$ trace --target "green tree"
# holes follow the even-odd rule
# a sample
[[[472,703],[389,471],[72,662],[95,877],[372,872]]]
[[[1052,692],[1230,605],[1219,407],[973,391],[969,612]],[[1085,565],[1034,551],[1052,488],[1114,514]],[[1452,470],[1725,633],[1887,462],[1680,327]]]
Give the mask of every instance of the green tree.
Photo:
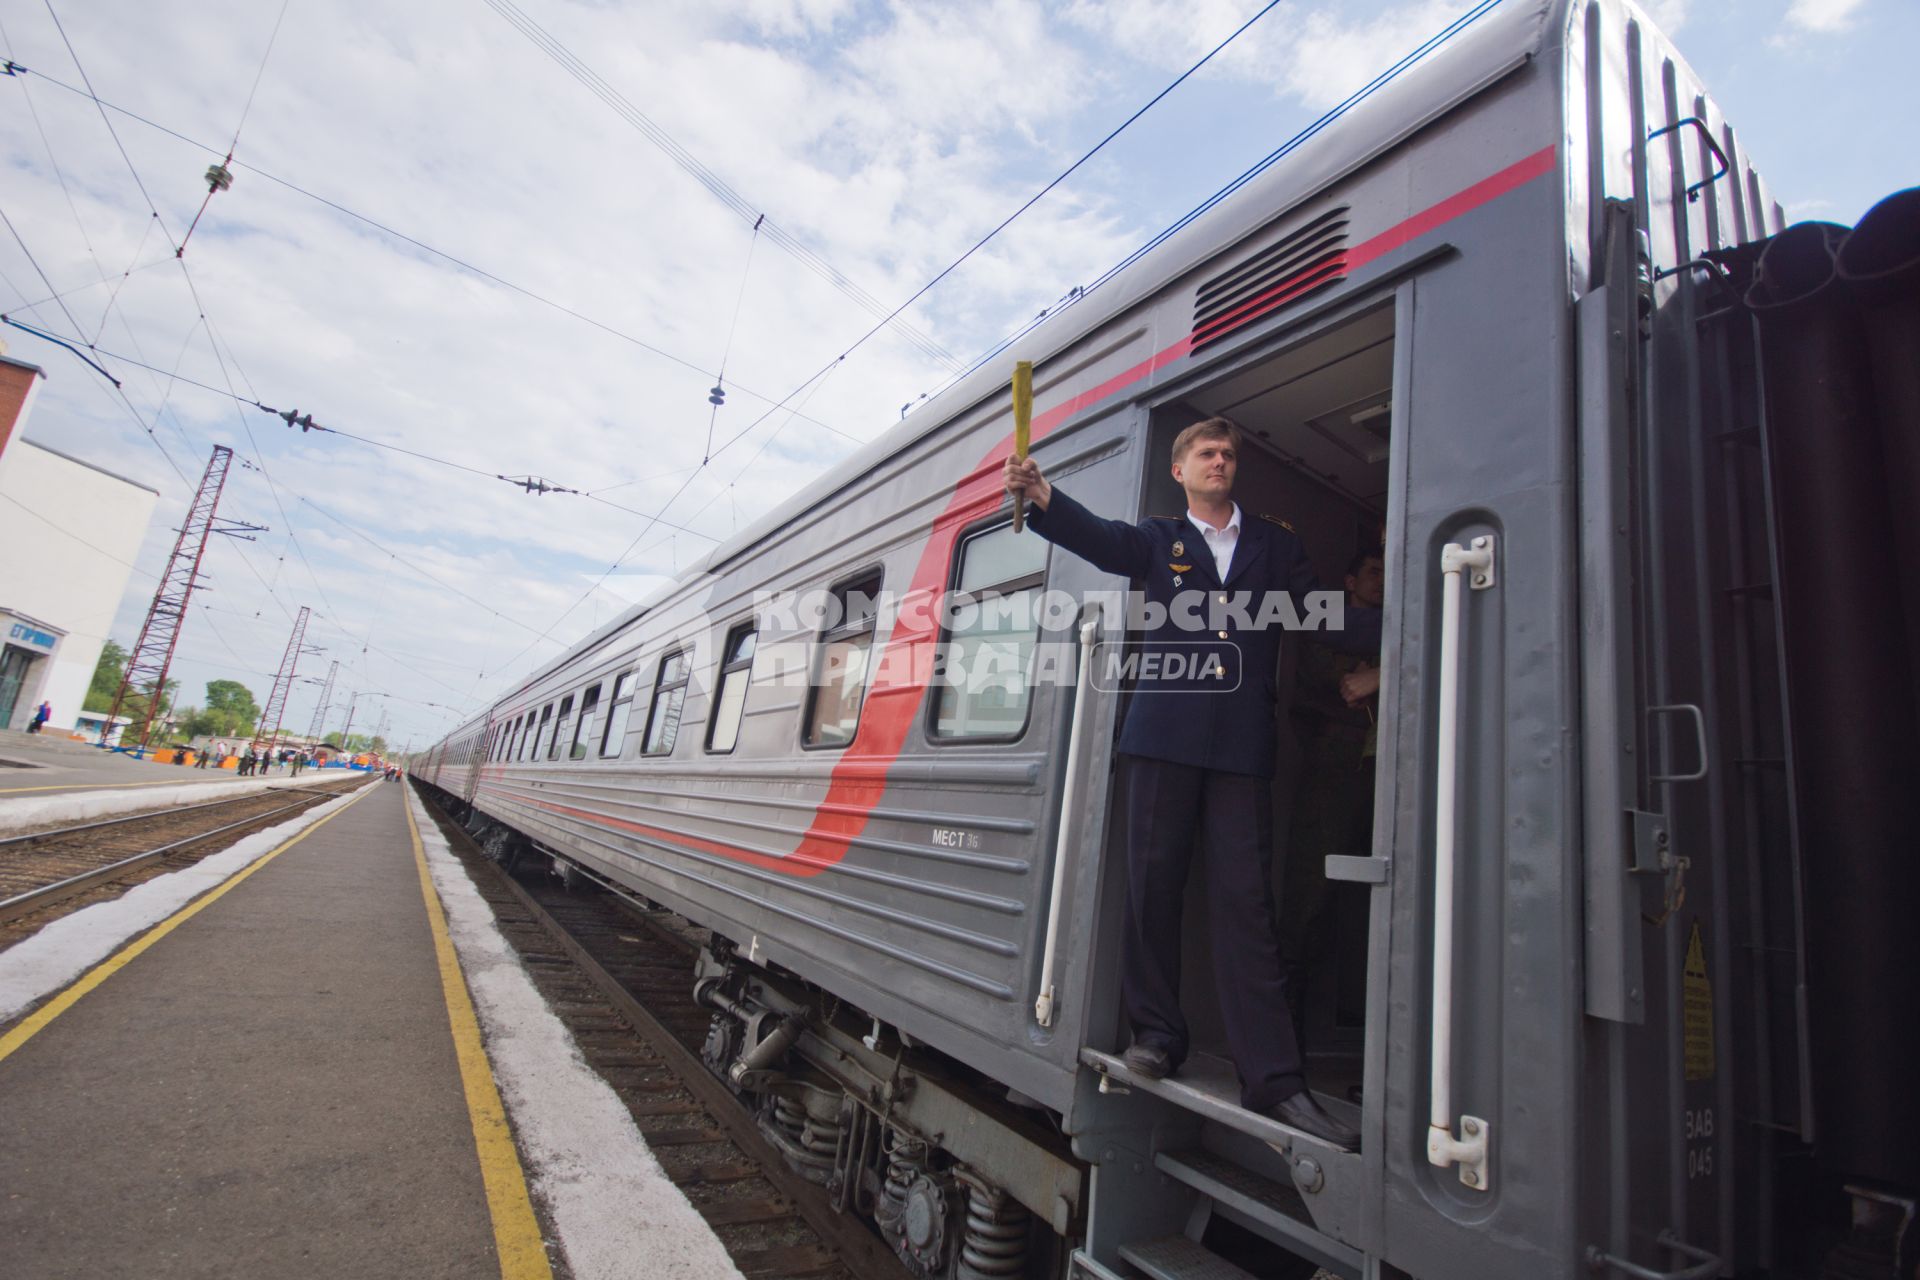
[[[385,739],[378,735],[376,735],[369,740],[368,749],[377,755],[385,755],[388,745]]]
[[[103,645],[89,689],[83,701],[83,710],[102,713],[109,711],[123,679],[128,652],[121,646],[109,638]]]
[[[207,682],[205,707],[201,714],[208,726],[199,731],[220,736],[230,736],[253,733],[261,712],[250,690],[237,681],[222,679]]]
[[[111,639],[104,643],[87,693],[83,700],[83,710],[105,714],[112,710],[114,700],[124,678],[129,652]],[[150,686],[144,689],[130,689],[121,704],[119,714],[136,725],[145,718],[153,690]],[[159,703],[162,716],[156,718],[156,724],[174,705],[179,686],[177,680],[167,680]]]

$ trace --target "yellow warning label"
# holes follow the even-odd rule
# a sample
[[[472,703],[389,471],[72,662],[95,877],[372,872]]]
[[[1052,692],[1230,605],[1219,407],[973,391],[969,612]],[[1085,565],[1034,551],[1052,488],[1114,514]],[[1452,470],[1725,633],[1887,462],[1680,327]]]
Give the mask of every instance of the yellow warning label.
[[[1712,993],[1707,968],[1702,929],[1697,919],[1693,924],[1683,967],[1683,1011],[1685,1079],[1689,1082],[1711,1079],[1715,1073],[1715,1053]]]

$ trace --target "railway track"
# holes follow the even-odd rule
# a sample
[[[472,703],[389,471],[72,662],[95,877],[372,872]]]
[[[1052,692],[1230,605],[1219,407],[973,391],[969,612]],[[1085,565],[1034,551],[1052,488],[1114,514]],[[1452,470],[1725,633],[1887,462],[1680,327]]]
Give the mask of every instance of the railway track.
[[[751,1114],[699,1058],[710,1014],[691,1000],[695,940],[675,930],[675,917],[648,911],[610,892],[572,892],[546,877],[518,879],[485,857],[458,825],[430,803],[429,810],[494,912],[496,921],[550,1006],[567,1025],[587,1062],[615,1089],[666,1172],[700,1211],[747,1280],[906,1280],[909,1274],[883,1242],[857,1218],[833,1212],[825,1189],[798,1176],[761,1135]]]
[[[94,902],[118,896],[134,885],[193,863],[247,835],[336,797],[363,780],[357,777],[344,783],[265,791],[116,818],[50,828],[0,839],[0,951],[57,919]]]

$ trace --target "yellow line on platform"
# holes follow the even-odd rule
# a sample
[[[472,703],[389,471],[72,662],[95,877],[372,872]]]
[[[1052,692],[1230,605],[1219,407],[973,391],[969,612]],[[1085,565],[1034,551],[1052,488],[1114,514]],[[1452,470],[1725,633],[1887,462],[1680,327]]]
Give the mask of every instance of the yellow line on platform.
[[[183,923],[216,901],[279,855],[302,841],[358,801],[357,796],[353,801],[310,824],[297,834],[261,856],[213,889],[188,904],[130,944],[91,970],[0,1038],[0,1062],[4,1060],[65,1011]]]
[[[445,913],[432,881],[409,792],[403,781],[403,801],[429,919],[490,1214],[502,1280],[536,1280],[551,1277],[551,1268],[528,1192],[514,1137],[509,1127],[483,1044],[473,1005],[446,924]]]

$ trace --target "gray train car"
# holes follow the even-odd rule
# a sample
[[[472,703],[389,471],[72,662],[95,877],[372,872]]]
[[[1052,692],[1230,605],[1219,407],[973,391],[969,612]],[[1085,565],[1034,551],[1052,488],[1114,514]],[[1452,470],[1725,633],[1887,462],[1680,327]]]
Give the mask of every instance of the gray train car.
[[[713,933],[692,983],[714,1013],[708,1061],[759,1106],[767,1134],[924,1276],[1179,1277],[1310,1274],[1455,1280],[1816,1274],[1838,1256],[1870,1275],[1911,1275],[1914,1126],[1902,1032],[1872,1034],[1872,1000],[1830,1019],[1812,993],[1847,987],[1843,918],[1911,918],[1911,874],[1881,851],[1887,897],[1855,884],[1811,923],[1804,890],[1817,796],[1797,715],[1825,698],[1797,685],[1784,596],[1775,349],[1742,296],[1785,229],[1781,211],[1688,65],[1634,7],[1611,0],[1513,0],[1481,6],[1422,57],[1386,75],[1260,174],[625,616],[604,627],[421,757],[416,767],[501,859],[535,859],[673,911]],[[1129,689],[1098,679],[1094,648],[1127,641],[1118,580],[1011,527],[999,469],[1011,446],[1010,367],[1035,361],[1034,454],[1054,481],[1104,516],[1179,512],[1169,441],[1190,422],[1226,414],[1248,432],[1236,498],[1297,528],[1327,582],[1384,529],[1388,584],[1371,835],[1325,861],[1336,936],[1302,990],[1313,1086],[1364,1138],[1351,1154],[1239,1109],[1194,906],[1185,979],[1196,1053],[1171,1079],[1130,1076],[1117,990],[1124,856],[1113,742]],[[1870,681],[1910,754],[1912,683]],[[1879,1008],[1910,1024],[1914,976],[1887,967]],[[967,661],[1010,655],[1029,679],[967,681]],[[1296,806],[1297,747],[1274,782],[1279,814]],[[1899,786],[1861,801],[1899,829]],[[1284,719],[1298,654],[1291,642],[1275,678]],[[1837,1066],[1820,1033],[1869,1040]],[[1839,553],[1894,554],[1869,531]]]

